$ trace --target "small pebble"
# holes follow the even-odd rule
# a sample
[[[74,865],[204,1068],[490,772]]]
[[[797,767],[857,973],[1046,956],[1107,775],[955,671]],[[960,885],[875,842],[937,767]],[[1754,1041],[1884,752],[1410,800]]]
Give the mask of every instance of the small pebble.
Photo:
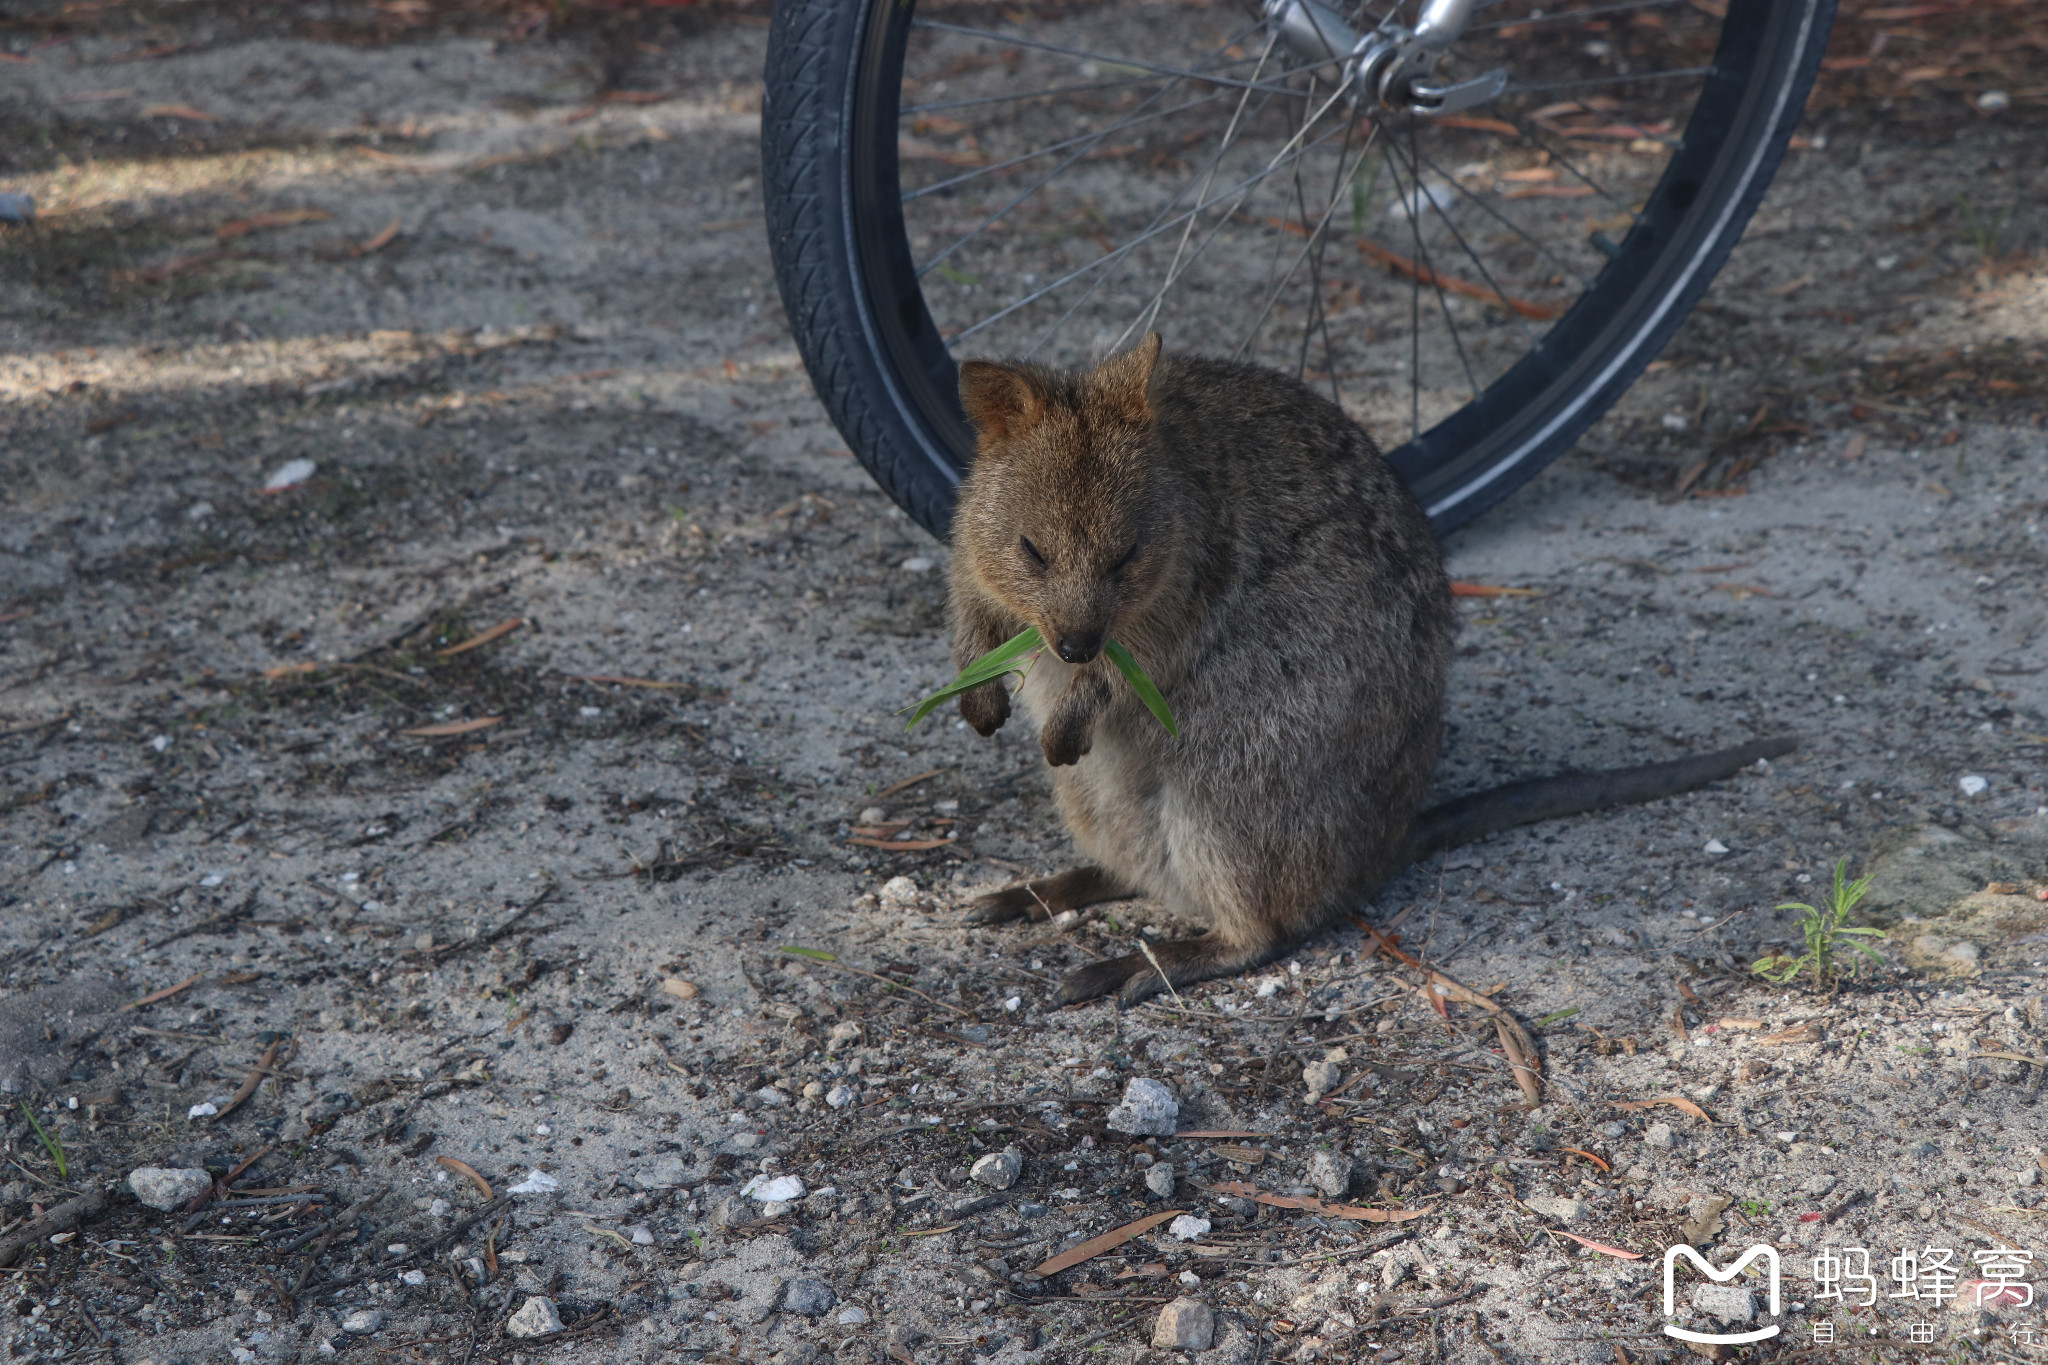
[[[127,1178],[127,1183],[138,1199],[149,1207],[163,1211],[173,1211],[209,1189],[213,1183],[213,1176],[203,1169],[142,1167],[131,1171]]]
[[[2010,108],[2010,96],[2006,91],[1993,89],[1986,91],[1979,95],[1976,101],[1977,108],[1983,112],[2000,112]]]
[[[1715,856],[1727,854],[1730,850],[1724,843],[1717,838],[1710,838],[1704,846],[1704,852]]]
[[[833,1109],[844,1109],[853,1103],[857,1097],[855,1091],[843,1083],[831,1088],[825,1096],[825,1103]]]
[[[783,1311],[811,1318],[818,1317],[829,1311],[837,1302],[833,1289],[823,1279],[805,1278],[788,1281],[783,1296]]]
[[[530,1296],[520,1309],[506,1321],[504,1331],[510,1336],[522,1338],[536,1338],[560,1332],[565,1329],[552,1299],[542,1296]]]
[[[1302,1078],[1308,1090],[1311,1102],[1336,1089],[1342,1081],[1342,1073],[1338,1065],[1326,1059],[1311,1062],[1303,1069]]]
[[[426,1275],[424,1271],[417,1269],[412,1269],[402,1272],[399,1278],[403,1284],[414,1287],[423,1286],[426,1282]]]
[[[343,1331],[353,1334],[371,1334],[381,1330],[387,1316],[379,1309],[362,1309],[352,1313],[343,1319],[341,1326]]]
[[[1173,1164],[1161,1162],[1153,1165],[1146,1171],[1144,1179],[1147,1190],[1154,1197],[1161,1199],[1170,1199],[1173,1195],[1175,1187],[1175,1170]]]
[[[970,1168],[970,1177],[978,1183],[997,1190],[1008,1190],[1019,1177],[1022,1167],[1022,1153],[1014,1147],[982,1156]]]
[[[1319,1150],[1311,1155],[1307,1167],[1307,1182],[1326,1198],[1339,1198],[1348,1193],[1353,1176],[1353,1164],[1349,1158],[1331,1150]]]
[[[659,986],[664,993],[676,998],[684,1000],[694,999],[699,995],[699,989],[694,983],[678,978],[671,977],[663,979]]]
[[[840,1310],[836,1318],[837,1323],[843,1326],[853,1326],[864,1325],[870,1320],[868,1314],[861,1308],[851,1305],[847,1305]]]
[[[1188,1297],[1175,1300],[1162,1309],[1154,1327],[1152,1345],[1158,1349],[1205,1351],[1212,1345],[1214,1334],[1214,1316],[1212,1310],[1200,1300]]]
[[[1149,1078],[1134,1078],[1127,1083],[1120,1103],[1107,1112],[1104,1121],[1109,1130],[1136,1135],[1170,1136],[1176,1131],[1179,1106],[1170,1089],[1158,1080]]]
[[[1207,1235],[1211,1229],[1211,1222],[1206,1219],[1184,1214],[1173,1219],[1168,1226],[1168,1231],[1174,1238],[1184,1241],[1192,1241]]]
[[[1980,795],[1988,789],[1988,779],[1982,776],[1973,774],[1962,776],[1959,780],[1958,784],[1962,792],[1967,796],[1975,796]]]
[[[800,1177],[792,1175],[771,1178],[764,1173],[755,1176],[743,1186],[740,1192],[760,1203],[787,1202],[802,1198],[806,1192],[806,1186]]]
[[[919,899],[919,891],[914,881],[906,876],[897,876],[886,882],[881,889],[880,898],[885,903],[899,906],[913,904]]]

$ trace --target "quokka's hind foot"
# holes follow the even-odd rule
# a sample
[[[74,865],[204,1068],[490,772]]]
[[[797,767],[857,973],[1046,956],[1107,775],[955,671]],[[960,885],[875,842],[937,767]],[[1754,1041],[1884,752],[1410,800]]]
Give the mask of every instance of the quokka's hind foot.
[[[1136,893],[1099,868],[1085,865],[1052,876],[1014,885],[977,898],[966,912],[963,922],[974,925],[997,924],[1020,918],[1044,921],[1054,913],[1095,903],[1125,898]]]
[[[1152,954],[1175,988],[1204,980],[1233,975],[1272,960],[1292,946],[1288,941],[1276,940],[1263,944],[1232,943],[1212,933],[1199,938],[1152,945]],[[1140,952],[1091,964],[1067,976],[1057,995],[1056,1004],[1068,1005],[1114,994],[1120,1007],[1136,1004],[1164,990],[1166,982],[1145,954]]]

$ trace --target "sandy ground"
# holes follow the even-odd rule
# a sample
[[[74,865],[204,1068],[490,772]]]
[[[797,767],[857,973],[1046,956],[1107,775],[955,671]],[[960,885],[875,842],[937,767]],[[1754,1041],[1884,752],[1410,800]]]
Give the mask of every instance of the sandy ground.
[[[521,36],[500,19],[407,33],[264,21],[202,7],[95,27],[8,21],[0,189],[34,192],[42,221],[0,230],[0,832],[0,1237],[77,1193],[109,1190],[106,1210],[8,1270],[0,1359],[190,1360],[1125,1361],[1148,1355],[1158,1306],[1188,1295],[1218,1315],[1208,1360],[1643,1361],[1683,1349],[1660,1333],[1663,1247],[1779,1247],[1787,1281],[1777,1359],[1832,1327],[1858,1358],[1905,1359],[1916,1324],[1947,1347],[2043,1359],[2043,1304],[1974,1294],[1992,1249],[2041,1245],[2048,936],[2048,457],[2041,101],[1982,113],[1953,85],[1831,95],[1715,291],[1641,388],[1570,457],[1449,546],[1456,576],[1537,594],[1467,601],[1440,786],[1446,795],[1544,769],[1635,762],[1796,729],[1798,754],[1697,795],[1508,834],[1409,870],[1360,914],[1530,1027],[1546,1074],[1543,1105],[1527,1109],[1487,1013],[1431,1010],[1417,974],[1345,927],[1253,979],[1213,983],[1130,1012],[1048,1004],[1061,973],[1145,935],[1191,933],[1140,902],[1027,928],[961,929],[965,894],[1066,860],[1034,742],[895,714],[944,675],[943,551],[876,494],[818,410],[787,340],[757,225],[758,17],[688,14]],[[1797,937],[1782,901],[1819,899],[1838,859],[1879,878],[1855,919],[1884,929],[1883,962],[1834,994],[1761,983],[1749,962]],[[238,1169],[232,1207],[148,1209],[125,1181],[135,1167]],[[1171,1087],[1187,1137],[1115,1132],[1105,1114],[1134,1077]],[[1877,1303],[1819,1298],[1811,1264],[1820,1247],[1868,1249]],[[1082,1239],[1170,1209],[1189,1213],[1066,1271],[1031,1273]],[[1013,1148],[1022,1173],[1005,1189],[969,1181],[976,1159]],[[561,1333],[507,1335],[536,1297],[554,1304]],[[918,852],[848,842],[901,821]],[[311,480],[264,494],[271,473],[303,458]]]

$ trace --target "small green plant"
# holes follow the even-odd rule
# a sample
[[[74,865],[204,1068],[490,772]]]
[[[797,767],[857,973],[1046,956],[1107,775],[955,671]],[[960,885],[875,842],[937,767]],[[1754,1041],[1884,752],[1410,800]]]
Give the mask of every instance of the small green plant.
[[[1042,635],[1034,625],[967,665],[951,683],[918,703],[906,729],[911,728],[944,702],[1014,672],[1024,676],[1028,670],[1019,666],[1019,661],[1045,647]],[[1103,652],[1125,677],[1139,697],[1170,735],[1177,737],[1177,725],[1159,690],[1125,647],[1113,640],[1104,640]]]
[[[1800,926],[1806,950],[1796,957],[1781,953],[1757,959],[1751,970],[1775,984],[1788,984],[1803,975],[1810,975],[1820,988],[1830,991],[1855,964],[1842,962],[1844,949],[1851,949],[1874,962],[1883,961],[1879,954],[1860,939],[1884,936],[1882,929],[1847,926],[1849,912],[1866,894],[1875,876],[1869,873],[1853,882],[1846,880],[1846,856],[1837,863],[1826,909],[1820,909],[1805,903],[1784,903],[1775,908],[1801,912]]]
[[[2010,205],[1994,217],[1981,216],[1967,195],[1958,194],[1957,199],[1972,244],[1982,259],[1988,262],[1998,260],[2005,232],[2013,215],[2015,205]]]
[[[61,1141],[43,1128],[26,1102],[18,1102],[22,1111],[51,1158],[60,1179],[68,1179],[68,1166],[66,1157]]]

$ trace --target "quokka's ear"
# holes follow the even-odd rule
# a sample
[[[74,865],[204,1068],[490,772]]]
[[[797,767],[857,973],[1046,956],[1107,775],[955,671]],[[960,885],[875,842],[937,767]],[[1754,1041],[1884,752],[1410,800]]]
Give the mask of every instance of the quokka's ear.
[[[1021,435],[1037,425],[1045,416],[1046,400],[1033,378],[1022,371],[994,362],[971,360],[961,363],[959,374],[960,396],[964,411],[984,443]]]
[[[1149,422],[1153,414],[1148,392],[1163,345],[1160,334],[1151,331],[1131,350],[1103,362],[1092,374],[1091,383],[1100,397],[1132,421]]]

